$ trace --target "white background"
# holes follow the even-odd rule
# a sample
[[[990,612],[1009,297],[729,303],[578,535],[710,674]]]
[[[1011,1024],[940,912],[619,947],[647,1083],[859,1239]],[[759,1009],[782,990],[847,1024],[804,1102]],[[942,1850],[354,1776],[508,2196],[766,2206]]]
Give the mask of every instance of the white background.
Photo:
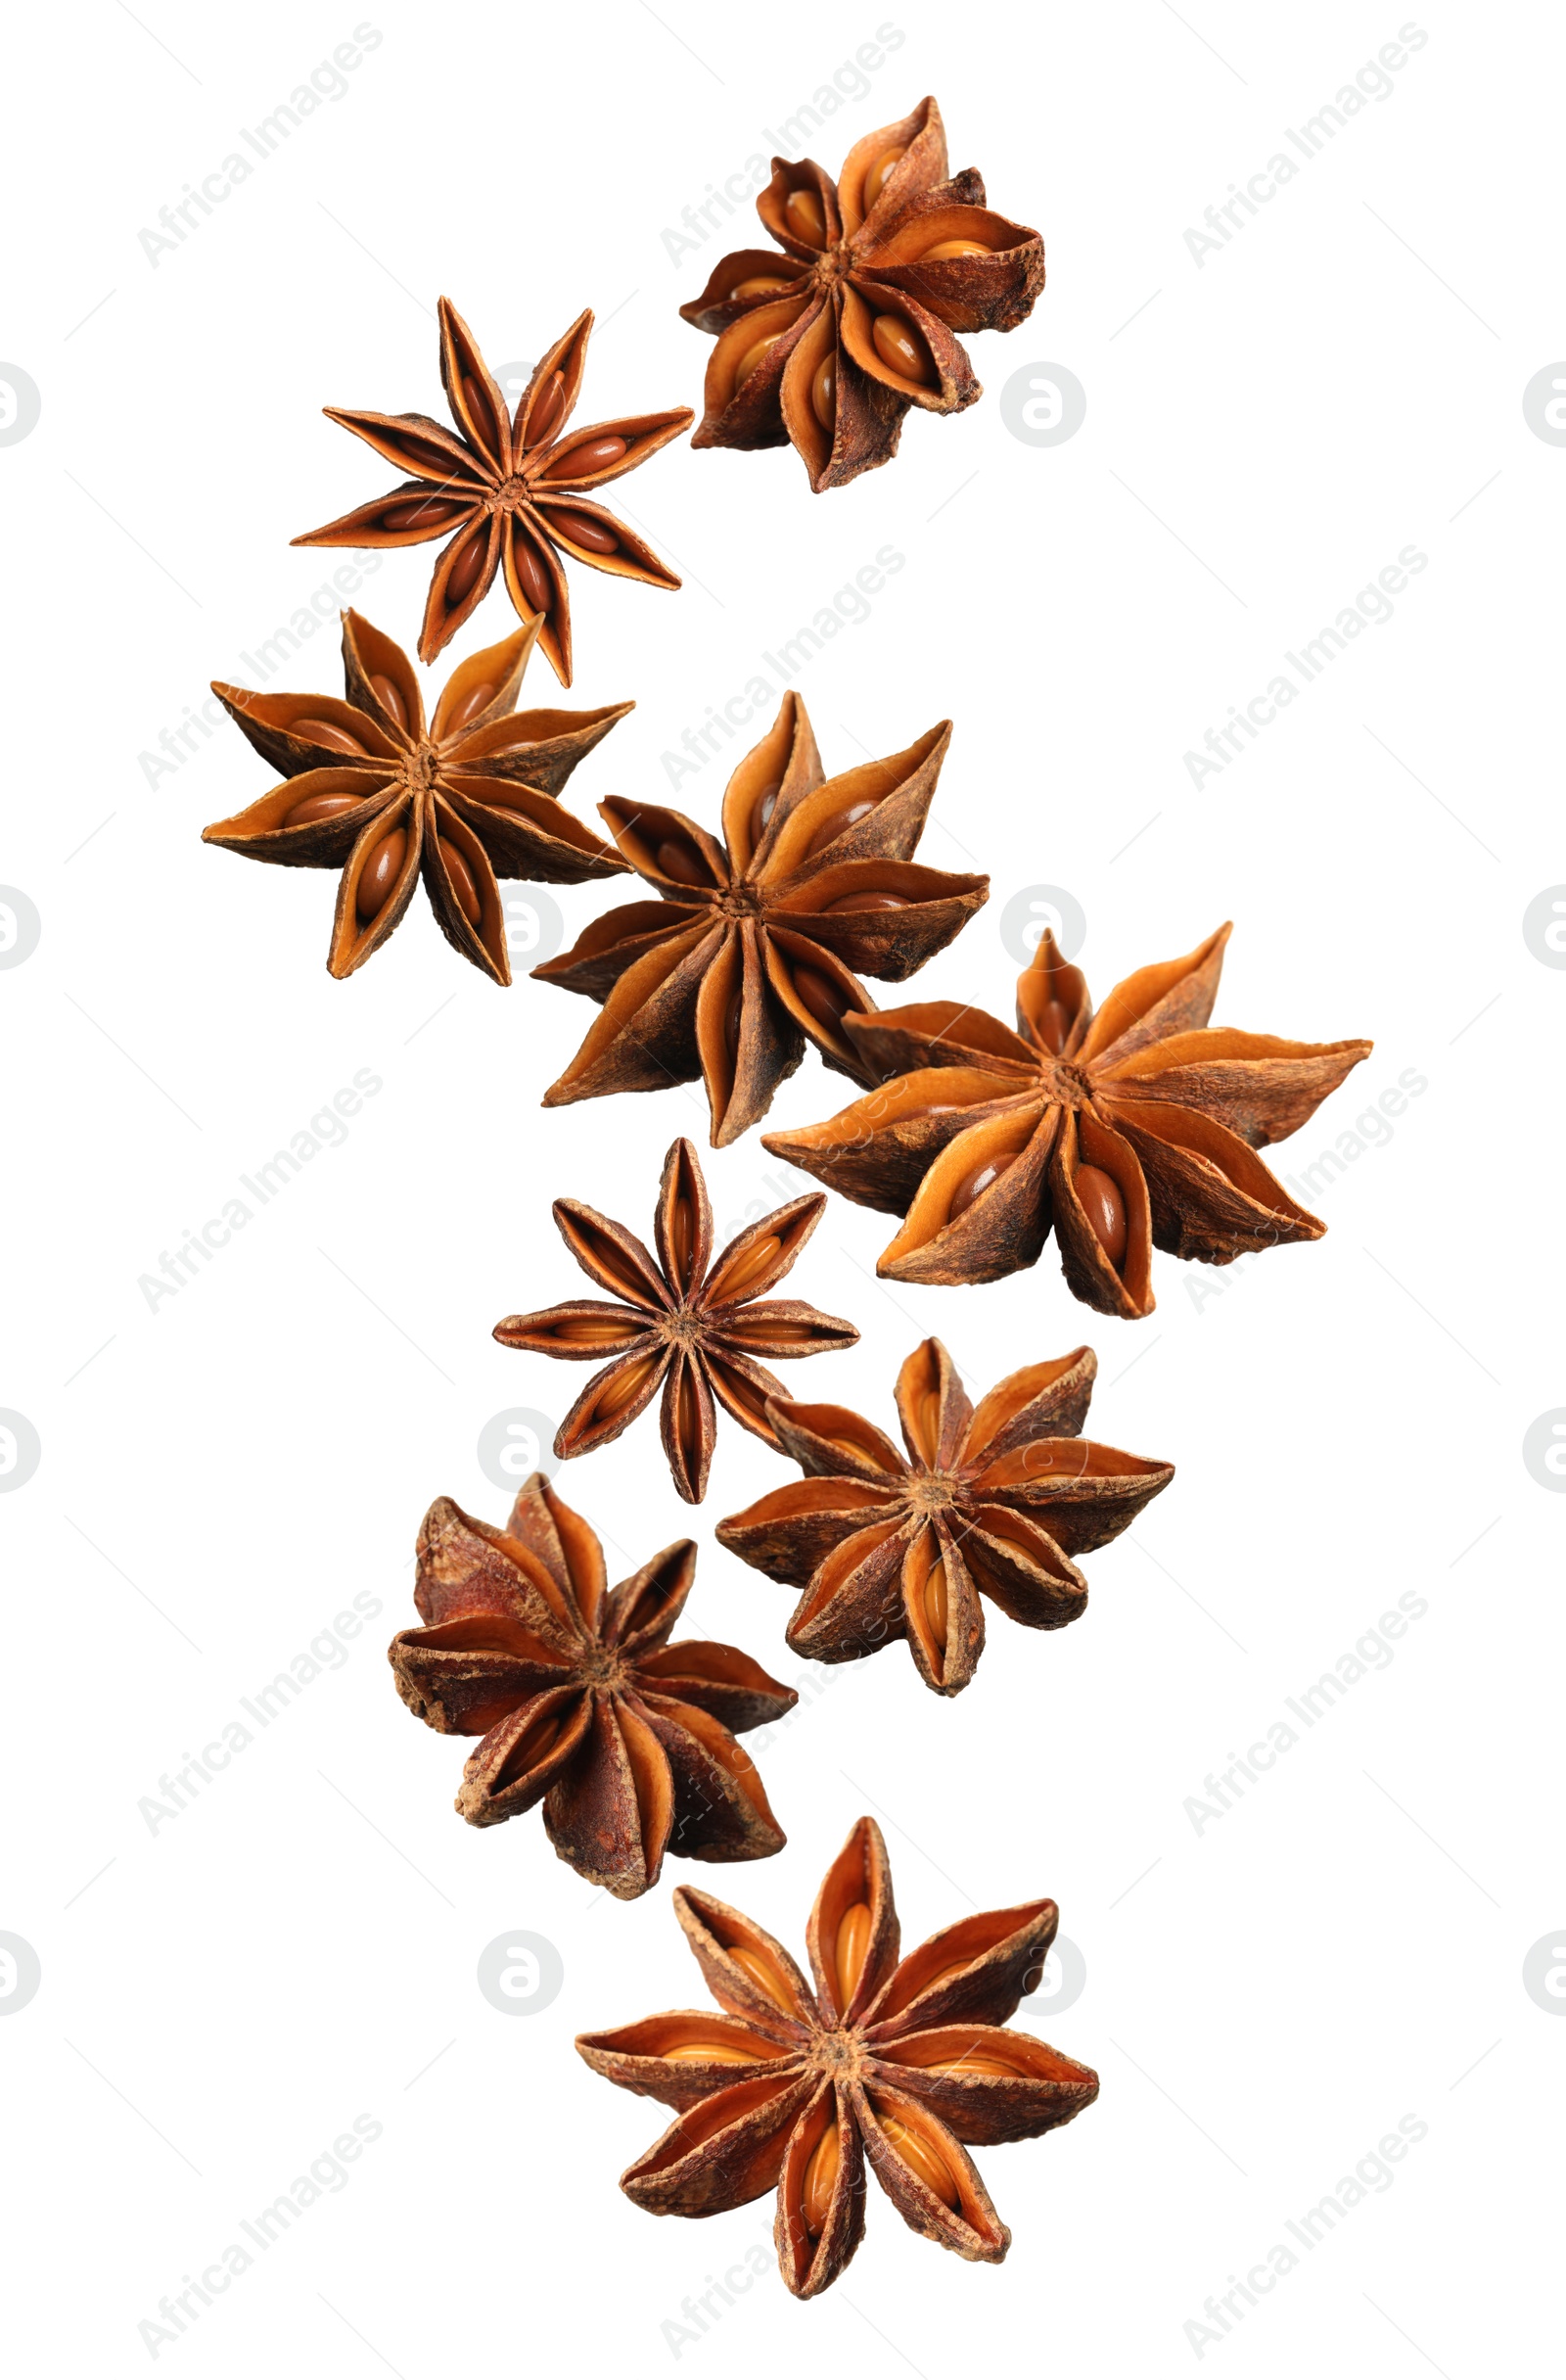
[[[0,1406],[25,1416],[42,1448],[36,1474],[3,1499],[6,1810],[0,1926],[36,1952],[42,1983],[0,2025],[10,2358],[20,2372],[135,2373],[150,2359],[139,2326],[362,2113],[383,2126],[333,2191],[156,2358],[161,2368],[421,2379],[482,2364],[933,2374],[1045,2358],[1069,2374],[1180,2374],[1196,2360],[1280,2379],[1335,2368],[1453,2380],[1532,2367],[1545,2337],[1561,2027],[1526,1994],[1523,1962],[1564,1916],[1557,1855],[1560,1508],[1522,1455],[1527,1427],[1566,1400],[1547,1276],[1564,978],[1529,950],[1527,905],[1563,877],[1557,731],[1563,450],[1533,434],[1521,395],[1566,350],[1558,244],[1559,18],[1545,8],[1420,9],[1427,41],[1244,228],[1199,264],[1184,237],[1399,34],[1400,9],[374,9],[382,38],[326,106],[155,266],[137,238],[351,35],[356,13],[112,5],[13,26],[4,360],[37,385],[41,417],[1,451],[9,750],[5,883],[41,920],[36,953],[0,979],[11,1136]],[[1066,1295],[1053,1254],[1007,1285],[955,1293],[876,1285],[889,1221],[835,1199],[796,1279],[862,1343],[793,1382],[886,1420],[900,1359],[939,1331],[974,1389],[1086,1339],[1101,1360],[1092,1426],[1179,1468],[1173,1487],[1117,1546],[1090,1558],[1086,1616],[1054,1638],[992,1617],[976,1682],[957,1703],[929,1697],[902,1652],[809,1674],[807,1701],[760,1754],[787,1851],[747,1871],[669,1869],[625,1908],[550,1854],[536,1819],[478,1834],[451,1809],[465,1745],[423,1731],[399,1705],[381,1648],[413,1617],[411,1551],[436,1494],[499,1520],[507,1496],[484,1475],[479,1433],[497,1412],[559,1414],[585,1376],[499,1349],[499,1316],[576,1292],[548,1201],[565,1191],[647,1224],[668,1142],[706,1114],[695,1092],[545,1113],[589,1005],[527,980],[504,994],[462,966],[421,901],[359,977],[324,972],[333,879],[238,863],[198,839],[272,781],[227,724],[151,785],[140,761],[350,558],[289,548],[288,537],[379,491],[385,466],[319,416],[324,402],[440,412],[434,303],[449,292],[496,366],[536,355],[590,302],[596,335],[579,421],[699,398],[708,344],[676,312],[726,248],[760,241],[745,210],[672,262],[663,236],[888,23],[904,37],[809,142],[834,170],[853,140],[938,96],[995,205],[1041,227],[1050,285],[1026,326],[971,345],[984,402],[951,421],[910,416],[901,454],[844,492],[815,498],[787,448],[764,456],[675,448],[625,484],[633,515],[687,579],[664,596],[577,571],[574,702],[639,707],[580,770],[566,798],[668,797],[661,756],[890,545],[906,558],[799,677],[830,770],[898,748],[949,714],[957,729],[923,850],[936,864],[989,866],[991,906],[921,978],[1005,1014],[1015,972],[999,914],[1028,887],[1063,888],[1086,917],[1081,959],[1100,1000],[1130,969],[1238,921],[1216,1018],[1377,1047],[1279,1156],[1297,1174],[1410,1070],[1428,1087],[1313,1203],[1331,1226],[1313,1245],[1217,1274],[1157,1259],[1157,1312],[1140,1325],[1088,1315]],[[615,2177],[657,2135],[663,2112],[589,2076],[571,2051],[579,2030],[703,1994],[668,1904],[683,1877],[799,1941],[819,1875],[861,1810],[880,1813],[907,1941],[974,1906],[1057,1898],[1087,1983],[1018,2020],[1097,2067],[1100,2102],[1045,2141],[979,2155],[1016,2239],[1003,2267],[968,2267],[906,2231],[875,2188],[863,2249],[828,2297],[791,2303],[772,2269],[704,2314],[680,2310],[770,2236],[770,2200],[697,2227],[636,2211]],[[743,1646],[796,1681],[787,1593],[713,1544],[716,1520],[781,1481],[757,1442],[724,1434],[706,1505],[677,1502],[646,1424],[559,1483],[611,1541],[612,1577],[692,1527],[702,1542],[689,1629]],[[384,1084],[324,1153],[199,1275],[150,1312],[141,1277],[362,1068]],[[382,1607],[348,1656],[156,1833],[137,1808],[358,1593]],[[1183,759],[1410,544],[1428,567],[1223,772],[1193,785]],[[1228,1814],[1198,1830],[1184,1806],[1405,1593],[1428,1610]],[[1429,2127],[1372,2191],[1229,2331],[1186,2329],[1407,2114]],[[1038,447],[1010,435],[1001,388],[1030,365],[1069,368],[1087,393],[1083,427]],[[476,1982],[485,1945],[522,1929],[564,1964],[547,2008],[508,2016]],[[709,1167],[720,1226],[794,1188],[755,1136]],[[362,601],[411,646],[432,549],[389,557]],[[780,1094],[773,1122],[832,1113],[848,1095],[811,1064]],[[325,626],[271,686],[336,690],[335,631]],[[710,822],[728,764],[714,759],[674,797]],[[622,895],[612,885],[557,895],[570,934]],[[497,593],[448,658],[508,632]]]

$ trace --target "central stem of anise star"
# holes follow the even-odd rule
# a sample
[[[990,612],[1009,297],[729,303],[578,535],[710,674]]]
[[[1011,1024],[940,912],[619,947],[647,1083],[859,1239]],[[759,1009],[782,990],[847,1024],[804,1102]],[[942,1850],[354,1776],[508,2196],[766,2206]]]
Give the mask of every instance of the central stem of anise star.
[[[922,1514],[928,1517],[945,1509],[956,1500],[958,1483],[953,1474],[938,1471],[910,1473],[909,1499]]]
[[[1068,1061],[1040,1054],[1038,1065],[1039,1086],[1043,1097],[1051,1103],[1077,1110],[1092,1103],[1093,1086],[1089,1074]]]
[[[753,888],[741,881],[717,893],[712,905],[719,914],[737,919],[742,919],[759,914],[762,905],[759,896]]]

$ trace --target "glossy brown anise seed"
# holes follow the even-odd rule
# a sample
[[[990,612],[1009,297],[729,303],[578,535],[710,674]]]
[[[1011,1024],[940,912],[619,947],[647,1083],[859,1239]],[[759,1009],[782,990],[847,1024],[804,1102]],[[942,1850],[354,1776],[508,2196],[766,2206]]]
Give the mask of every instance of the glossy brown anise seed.
[[[1025,1991],[1036,1988],[1059,1917],[1047,1898],[959,1919],[903,1958],[886,1845],[873,1820],[861,1818],[822,1883],[806,1931],[812,1990],[780,1944],[727,1904],[687,1887],[675,1890],[673,1906],[721,2015],[707,2048],[692,2012],[674,2012],[576,2038],[579,2055],[608,2080],[675,2109],[676,2123],[622,2175],[621,2187],[636,2206],[660,2215],[711,2216],[747,2203],[777,2185],[775,2238],[783,2279],[796,2298],[814,2298],[833,2283],[855,2252],[864,2226],[865,2166],[913,2230],[970,2262],[1000,2263],[1011,2242],[966,2146],[1034,2138],[1073,2120],[1097,2096],[1094,2071],[1007,2025]]]
[[[504,1531],[472,1518],[445,1497],[431,1507],[420,1531],[415,1601],[425,1626],[400,1632],[389,1650],[399,1695],[436,1731],[481,1738],[467,1764],[455,1808],[473,1826],[494,1825],[542,1803],[544,1824],[558,1854],[587,1880],[622,1898],[634,1898],[656,1882],[665,1854],[723,1861],[770,1856],[785,1843],[757,1772],[736,1736],[784,1715],[798,1698],[730,1645],[668,1641],[694,1582],[696,1548],[688,1540],[670,1546],[611,1592],[597,1537],[536,1473],[523,1486]],[[722,2045],[668,2054],[747,2063]]]

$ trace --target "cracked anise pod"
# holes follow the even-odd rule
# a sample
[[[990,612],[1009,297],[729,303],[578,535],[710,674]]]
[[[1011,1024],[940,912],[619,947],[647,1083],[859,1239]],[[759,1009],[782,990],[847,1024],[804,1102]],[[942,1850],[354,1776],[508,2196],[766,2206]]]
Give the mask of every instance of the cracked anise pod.
[[[772,1578],[805,1588],[786,1634],[794,1652],[827,1663],[864,1658],[902,1637],[925,1686],[951,1697],[971,1680],[986,1640],[981,1593],[1022,1625],[1053,1630],[1086,1610],[1087,1583],[1072,1558],[1113,1541],[1172,1479],[1174,1469],[1081,1437],[1098,1363],[1088,1348],[1016,1371],[972,1406],[945,1347],[931,1337],[902,1366],[895,1391],[906,1457],[873,1424],[845,1407],[774,1401],[766,1409],[782,1446],[806,1474],[799,1484],[772,1491],[717,1526],[718,1543]]]
[[[347,977],[390,939],[422,878],[440,930],[461,954],[502,986],[511,982],[499,877],[572,884],[623,871],[616,852],[561,806],[557,797],[578,763],[634,706],[630,701],[582,712],[513,709],[537,632],[536,623],[458,665],[427,724],[417,676],[402,649],[353,610],[343,614],[345,700],[315,694],[264,694],[215,682],[212,689],[251,743],[286,780],[240,813],[205,828],[203,839],[247,858],[283,865],[341,870],[327,968],[334,977]]]
[[[492,1335],[508,1347],[569,1360],[604,1363],[564,1419],[554,1442],[555,1455],[567,1460],[613,1441],[645,1410],[662,1384],[661,1436],[674,1485],[685,1502],[702,1501],[715,1440],[715,1405],[774,1449],[780,1441],[765,1409],[783,1385],[759,1358],[793,1359],[848,1348],[859,1339],[856,1328],[796,1299],[759,1301],[790,1271],[827,1204],[821,1192],[804,1195],[746,1228],[714,1259],[712,1210],[696,1150],[681,1138],[666,1155],[655,1217],[656,1256],[627,1229],[571,1198],[554,1201],[555,1224],[580,1268],[618,1302],[577,1300],[501,1321]]]
[[[967,1917],[936,1933],[899,1962],[900,1934],[884,1840],[873,1819],[862,1817],[826,1875],[806,1935],[814,1991],[781,1943],[738,1911],[692,1888],[676,1888],[673,1907],[721,2014],[683,2009],[576,2038],[580,2056],[614,2083],[676,2109],[676,2122],[620,2179],[631,2202],[653,2214],[708,2217],[743,2206],[778,2184],[774,2238],[785,2286],[800,2299],[815,2298],[839,2276],[863,2237],[866,2160],[902,2219],[919,2234],[972,2262],[1001,2263],[1011,2240],[966,2149],[1033,2138],[1072,2120],[1098,2095],[1094,2071],[1006,2025],[1024,1994],[1036,1988],[1059,1917],[1049,1898]]]
[[[734,1736],[786,1714],[798,1699],[735,1647],[698,1640],[668,1642],[693,1584],[697,1550],[688,1539],[663,1550],[627,1580],[608,1591],[602,1548],[590,1527],[535,1472],[521,1489],[504,1531],[472,1518],[446,1497],[433,1504],[419,1531],[415,1602],[426,1626],[399,1632],[388,1653],[403,1702],[436,1732],[483,1738],[467,1762],[455,1808],[473,1826],[491,1826],[542,1804],[545,1827],[558,1854],[589,1882],[630,1900],[656,1884],[665,1854],[721,1862],[769,1857],[785,1843],[753,1762]]]
[[[756,202],[761,224],[783,253],[746,249],[721,258],[701,297],[680,308],[681,317],[717,338],[706,374],[704,417],[691,442],[694,447],[759,448],[793,443],[817,492],[843,485],[894,456],[908,408],[948,415],[974,402],[983,392],[955,333],[1012,329],[1028,317],[1045,280],[1040,235],[989,210],[982,178],[970,168],[949,179],[944,131],[936,100],[927,97],[906,118],[868,134],[849,152],[836,184],[814,162],[773,159],[771,181]]]
[[[397,548],[448,537],[433,574],[418,650],[431,663],[484,600],[499,571],[519,618],[539,623],[542,648],[563,685],[572,683],[570,602],[562,557],[667,590],[682,583],[638,536],[594,498],[598,490],[633,470],[690,425],[692,409],[679,407],[566,431],[581,387],[593,315],[586,309],[536,366],[512,417],[469,329],[447,299],[439,300],[440,372],[456,432],[427,416],[325,408],[328,417],[351,431],[410,477],[388,493],[293,541],[298,546]]]
[[[660,896],[610,910],[590,924],[571,951],[533,969],[534,977],[600,1001],[603,1009],[568,1068],[544,1096],[545,1107],[703,1078],[710,1105],[714,1146],[729,1144],[766,1112],[778,1084],[798,1067],[808,1042],[829,1066],[862,1084],[875,1080],[842,1027],[845,1011],[874,1008],[856,972],[901,982],[949,943],[988,897],[989,877],[942,871],[913,862],[952,729],[943,722],[902,752],[825,780],[805,704],[790,691],[770,731],[737,768],[722,798],[722,842],[677,811],[616,798],[599,807],[624,860]]]
[[[1185,957],[1141,968],[1117,986],[1095,1017],[1082,971],[1064,960],[1048,931],[1018,983],[1018,1031],[967,1004],[944,1002],[845,1018],[845,1028],[881,1087],[822,1125],[763,1138],[763,1145],[859,1203],[905,1217],[877,1265],[882,1277],[937,1285],[989,1282],[1035,1264],[1053,1227],[1068,1286],[1081,1301],[1120,1319],[1143,1318],[1153,1310],[1151,1248],[1220,1266],[1273,1245],[1320,1238],[1326,1226],[1296,1204],[1254,1151],[1294,1133],[1374,1046],[1366,1039],[1312,1044],[1208,1026],[1231,926],[1225,925]]]

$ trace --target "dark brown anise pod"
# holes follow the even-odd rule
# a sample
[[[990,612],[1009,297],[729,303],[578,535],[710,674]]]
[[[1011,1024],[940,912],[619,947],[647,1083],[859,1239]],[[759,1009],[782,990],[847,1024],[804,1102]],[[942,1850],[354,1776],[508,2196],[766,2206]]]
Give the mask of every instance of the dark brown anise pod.
[[[696,1548],[689,1540],[671,1545],[609,1592],[602,1550],[592,1529],[535,1472],[521,1490],[504,1531],[472,1518],[446,1497],[433,1504],[420,1529],[415,1602],[426,1626],[397,1634],[389,1654],[401,1699],[435,1731],[483,1738],[468,1760],[455,1807],[473,1826],[491,1826],[543,1803],[544,1824],[558,1854],[587,1880],[624,1900],[655,1885],[666,1852],[713,1862],[770,1857],[785,1843],[756,1769],[734,1734],[776,1720],[798,1698],[732,1646],[703,1641],[668,1642],[694,1581]]]
[[[262,694],[216,682],[213,689],[250,742],[287,780],[235,816],[206,827],[203,840],[253,859],[283,865],[341,869],[328,967],[333,977],[347,977],[390,939],[422,878],[440,929],[459,952],[500,985],[511,981],[498,876],[572,884],[623,871],[616,852],[561,806],[557,796],[581,759],[634,707],[629,701],[583,712],[513,709],[537,632],[536,623],[457,666],[427,723],[417,676],[402,649],[351,609],[342,616],[346,700],[313,694]]]
[[[742,1426],[776,1449],[780,1440],[765,1409],[784,1387],[759,1358],[796,1359],[852,1346],[860,1335],[853,1326],[796,1299],[760,1301],[790,1271],[827,1204],[821,1192],[802,1196],[743,1230],[714,1259],[711,1206],[695,1148],[682,1138],[667,1152],[655,1217],[656,1256],[627,1229],[571,1198],[554,1201],[555,1223],[579,1266],[616,1303],[582,1299],[504,1320],[492,1333],[505,1346],[570,1360],[604,1362],[563,1421],[553,1445],[558,1458],[574,1458],[614,1440],[646,1409],[662,1384],[661,1436],[674,1485],[688,1503],[703,1500],[715,1439],[715,1399]]]
[[[595,998],[604,1007],[567,1070],[544,1096],[547,1107],[613,1093],[656,1090],[702,1076],[710,1101],[713,1145],[727,1145],[766,1112],[778,1084],[798,1066],[808,1042],[828,1065],[861,1083],[875,1080],[842,1027],[845,1011],[874,1008],[856,972],[901,982],[952,940],[988,896],[988,876],[949,873],[913,863],[949,739],[950,723],[939,723],[905,751],[825,781],[805,704],[791,691],[767,736],[737,768],[723,796],[721,842],[679,812],[616,798],[599,806],[623,859],[661,897],[611,910],[588,926],[573,950],[533,969],[536,978]]]
[[[615,2083],[679,2111],[664,2136],[620,2178],[632,2202],[653,2214],[708,2217],[747,2204],[778,2184],[775,2238],[784,2283],[800,2299],[819,2296],[851,2262],[865,2226],[865,2161],[910,2229],[973,2262],[1001,2263],[1011,2240],[966,2149],[1035,2137],[1070,2121],[1097,2097],[1097,2074],[1034,2037],[1005,2028],[1023,1994],[1036,1988],[1059,1917],[1048,1898],[968,1917],[938,1932],[898,1962],[900,1936],[884,1840],[873,1819],[861,1817],[824,1880],[806,1936],[814,1991],[780,1942],[739,1912],[689,1887],[674,1890],[674,1908],[721,2015],[683,2009],[576,2038],[583,2060]]]
[[[1296,1131],[1374,1046],[1364,1039],[1314,1045],[1207,1026],[1231,927],[1225,924],[1186,957],[1142,968],[1116,987],[1095,1018],[1082,971],[1064,960],[1047,931],[1018,984],[1018,1032],[968,1004],[944,1002],[845,1018],[845,1028],[882,1087],[822,1125],[764,1138],[763,1145],[860,1203],[906,1217],[876,1268],[888,1278],[938,1285],[990,1282],[1036,1263],[1053,1227],[1068,1285],[1079,1299],[1111,1316],[1141,1319],[1152,1311],[1151,1247],[1218,1266],[1273,1245],[1320,1238],[1326,1226],[1296,1204],[1254,1151]]]
[[[668,590],[682,583],[625,524],[594,499],[596,491],[631,471],[687,428],[694,416],[687,406],[610,421],[566,433],[580,391],[593,316],[587,309],[541,358],[512,417],[471,333],[448,300],[440,299],[440,372],[456,432],[427,416],[325,408],[327,416],[357,435],[409,477],[388,493],[293,541],[296,545],[367,548],[410,546],[448,537],[432,578],[419,645],[420,658],[431,663],[483,601],[500,572],[519,618],[539,622],[541,645],[562,684],[572,683],[570,603],[562,557]]]
[[[861,138],[846,158],[836,184],[814,162],[773,160],[771,181],[756,202],[761,224],[782,251],[737,251],[719,261],[701,297],[680,308],[683,319],[718,337],[705,377],[705,412],[692,445],[754,448],[793,443],[817,492],[839,486],[893,457],[908,407],[945,415],[973,403],[983,392],[955,333],[1012,329],[1030,314],[1046,277],[1040,235],[989,210],[981,175],[968,168],[949,180],[944,131],[937,102],[926,97],[909,117]]]
[[[907,1458],[870,1422],[844,1407],[773,1401],[767,1411],[782,1446],[806,1474],[799,1484],[772,1491],[717,1526],[717,1542],[774,1579],[806,1588],[786,1633],[793,1651],[827,1663],[864,1658],[902,1637],[926,1686],[955,1696],[972,1678],[986,1640],[981,1593],[1025,1626],[1053,1630],[1086,1610],[1087,1583],[1072,1558],[1113,1541],[1172,1479],[1174,1469],[1081,1437],[1098,1363],[1088,1348],[1013,1372],[973,1407],[941,1341],[925,1340],[903,1364],[895,1392]]]

